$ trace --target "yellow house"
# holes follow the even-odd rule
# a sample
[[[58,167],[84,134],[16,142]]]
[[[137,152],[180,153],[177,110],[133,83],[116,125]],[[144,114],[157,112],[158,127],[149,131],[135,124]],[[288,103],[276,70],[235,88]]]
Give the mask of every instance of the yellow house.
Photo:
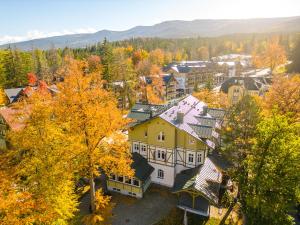
[[[178,182],[180,183],[179,175],[190,170],[195,170],[192,174],[199,174],[205,182],[210,178],[201,173],[211,162],[209,158],[210,151],[218,145],[220,139],[218,130],[221,126],[224,115],[224,110],[208,108],[205,103],[190,95],[165,105],[136,104],[131,110],[128,117],[134,120],[128,131],[128,135],[131,146],[131,150],[133,154],[137,154],[143,157],[153,169],[150,177],[151,183],[153,183],[172,188],[179,187]],[[197,208],[199,204],[192,204],[191,202],[185,210],[207,216],[210,212],[201,208]],[[214,191],[217,196],[219,188],[212,190],[208,187],[207,193],[202,194],[203,190],[199,189],[194,190],[200,195],[205,196],[210,200],[212,195],[206,194]],[[218,179],[214,182],[220,184],[223,175],[216,169]],[[215,199],[208,202],[205,199],[199,201],[204,201],[208,207],[212,203],[216,203]],[[176,188],[174,192],[179,193],[181,189]],[[188,200],[194,199],[192,197]]]
[[[270,79],[269,78],[259,77],[232,77],[228,79],[221,85],[222,86],[220,90],[228,95],[229,102],[232,104],[236,103],[246,94],[254,96],[260,96],[264,94],[268,89],[270,83]]]
[[[110,176],[108,180],[107,179],[107,184],[108,190],[113,191],[119,192],[123,194],[133,196],[139,198],[143,197],[143,193],[146,191],[150,184],[151,183],[150,176],[154,169],[153,167],[148,164],[147,160],[137,153],[133,153],[132,156],[133,162],[131,166],[135,173],[134,177],[132,178],[124,176],[119,176],[112,174]]]

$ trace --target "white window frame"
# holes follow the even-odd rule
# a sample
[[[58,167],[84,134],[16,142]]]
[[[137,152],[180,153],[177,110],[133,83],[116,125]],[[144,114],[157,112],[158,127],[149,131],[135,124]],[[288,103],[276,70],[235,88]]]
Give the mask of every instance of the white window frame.
[[[188,156],[188,162],[190,163],[194,163],[194,154],[193,153],[189,153]],[[192,160],[191,161],[191,159],[192,159]]]
[[[197,153],[197,163],[201,163],[202,159],[202,154],[201,153]]]
[[[121,183],[124,183],[124,179],[125,181],[124,176],[117,176],[117,181]],[[119,178],[122,178],[122,181],[119,180]]]
[[[132,179],[126,176],[125,175],[123,183],[124,182],[126,184],[127,184],[131,185],[132,183]]]
[[[164,171],[160,169],[158,169],[157,174],[157,178],[162,179],[164,179]]]
[[[165,133],[161,131],[158,135],[157,138],[157,140],[162,142],[165,141]]]
[[[138,143],[134,143],[133,146],[133,150],[139,152],[140,147]]]
[[[157,157],[156,158],[160,160],[165,160],[166,158],[166,151],[164,150],[160,150],[160,149],[156,151],[157,153]]]
[[[140,181],[134,178],[132,180],[132,185],[135,186],[140,187]],[[135,180],[138,184],[139,185],[134,184]]]
[[[164,160],[166,159],[166,152],[162,150],[161,155],[161,159]]]
[[[146,152],[147,150],[147,146],[145,144],[141,144],[141,150],[142,152]]]
[[[160,159],[161,155],[161,150],[157,150],[156,153],[157,151],[157,157],[155,158]]]
[[[117,180],[117,176],[115,174],[111,174],[110,176],[110,180],[112,180],[116,181]]]

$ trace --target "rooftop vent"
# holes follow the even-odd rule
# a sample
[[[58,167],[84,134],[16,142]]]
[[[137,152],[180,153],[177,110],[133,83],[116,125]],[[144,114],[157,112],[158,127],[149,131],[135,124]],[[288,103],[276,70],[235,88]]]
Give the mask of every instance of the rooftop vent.
[[[179,123],[183,123],[183,121],[184,113],[180,111],[178,111],[177,114],[177,122]]]
[[[204,107],[203,105],[202,114],[204,117],[206,115],[208,111],[208,107],[205,105]]]

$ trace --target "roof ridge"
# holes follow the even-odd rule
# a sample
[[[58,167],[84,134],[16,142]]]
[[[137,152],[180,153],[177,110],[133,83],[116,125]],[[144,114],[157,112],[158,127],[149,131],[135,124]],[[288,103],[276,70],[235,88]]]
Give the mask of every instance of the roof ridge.
[[[200,124],[195,124],[189,123],[187,124],[195,126],[204,127],[213,128],[213,126],[206,125]]]

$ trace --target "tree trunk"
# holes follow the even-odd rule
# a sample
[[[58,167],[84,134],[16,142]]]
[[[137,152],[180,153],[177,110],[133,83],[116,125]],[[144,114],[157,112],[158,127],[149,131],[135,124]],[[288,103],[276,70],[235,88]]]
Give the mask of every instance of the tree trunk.
[[[90,196],[91,200],[90,203],[91,207],[91,211],[94,212],[95,210],[95,184],[94,179],[93,172],[91,172],[89,180],[90,186]]]

